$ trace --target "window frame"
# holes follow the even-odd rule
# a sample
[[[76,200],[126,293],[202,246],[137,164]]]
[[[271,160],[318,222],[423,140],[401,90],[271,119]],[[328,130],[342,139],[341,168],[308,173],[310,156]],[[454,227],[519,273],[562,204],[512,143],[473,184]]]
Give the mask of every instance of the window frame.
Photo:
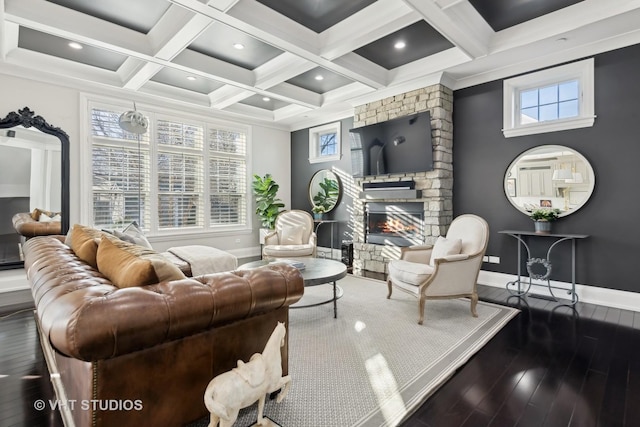
[[[191,114],[180,114],[161,107],[138,103],[136,108],[148,117],[150,124],[148,132],[150,144],[149,151],[150,155],[149,182],[143,185],[149,188],[150,211],[149,227],[145,229],[145,234],[161,241],[172,236],[199,235],[207,234],[222,236],[229,233],[246,232],[252,230],[252,203],[250,181],[251,164],[250,160],[252,129],[250,125]],[[190,226],[161,229],[157,215],[159,189],[158,188],[158,154],[163,149],[156,142],[158,120],[178,121],[184,124],[203,126],[204,132],[202,168],[203,202],[203,221],[201,226]],[[209,164],[212,158],[220,157],[218,153],[209,153],[209,129],[227,130],[244,134],[245,138],[244,156],[235,155],[233,159],[244,159],[245,171],[245,205],[243,215],[243,224],[224,224],[212,223],[210,202],[212,193],[209,187]],[[123,112],[132,109],[132,104],[117,99],[85,95],[81,102],[81,131],[87,144],[83,144],[82,153],[83,163],[88,166],[83,167],[82,193],[87,195],[86,200],[82,205],[81,218],[83,223],[93,225],[93,156],[94,139],[91,126],[91,112],[93,108],[101,108]]]
[[[340,160],[342,155],[341,136],[341,122],[337,122],[331,123],[309,129],[309,160],[310,164]],[[335,133],[336,137],[336,153],[329,155],[322,155],[320,148],[320,140],[321,136],[330,133]]]
[[[535,134],[559,131],[593,126],[595,121],[594,102],[594,58],[584,60],[504,80],[503,85],[503,133],[506,138]],[[577,79],[579,88],[578,107],[578,116],[525,124],[520,123],[520,93],[524,91],[558,84]]]

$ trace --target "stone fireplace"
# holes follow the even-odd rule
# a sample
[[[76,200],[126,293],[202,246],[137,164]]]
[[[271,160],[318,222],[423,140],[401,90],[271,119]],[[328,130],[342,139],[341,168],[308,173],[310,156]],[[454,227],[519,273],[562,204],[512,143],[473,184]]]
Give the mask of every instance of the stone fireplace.
[[[354,269],[386,273],[388,260],[399,258],[400,248],[412,244],[433,244],[439,235],[445,235],[453,216],[452,195],[453,181],[453,166],[452,159],[453,138],[452,131],[453,95],[451,89],[438,84],[356,107],[354,121],[354,128],[424,111],[430,111],[433,149],[434,169],[430,171],[393,175],[382,175],[356,179],[355,186],[361,191],[360,196],[354,200],[353,224],[354,260]],[[411,209],[410,218],[406,216],[399,222],[378,226],[381,212],[376,212],[372,219],[370,213],[392,205],[401,210]],[[367,193],[366,187],[372,185],[380,186],[388,183],[392,188],[397,182],[412,182],[412,191],[381,191]],[[407,239],[409,233],[402,222],[416,222],[422,217],[417,236],[411,228],[412,235]],[[372,229],[376,230],[373,242],[368,232]]]

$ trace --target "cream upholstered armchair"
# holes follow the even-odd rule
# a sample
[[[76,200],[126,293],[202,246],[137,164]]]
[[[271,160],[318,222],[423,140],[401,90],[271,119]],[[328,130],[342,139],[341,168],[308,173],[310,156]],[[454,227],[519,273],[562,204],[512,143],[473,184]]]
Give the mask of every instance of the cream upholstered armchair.
[[[316,235],[314,231],[314,224],[312,216],[307,211],[295,210],[281,212],[276,219],[275,224],[275,230],[265,236],[262,254],[264,259],[275,258],[316,257]]]
[[[488,243],[489,229],[487,222],[482,217],[466,214],[453,219],[445,238],[439,237],[434,246],[415,246],[403,248],[400,260],[391,260],[388,267],[389,271],[387,283],[389,291],[387,299],[391,297],[393,286],[414,295],[419,299],[419,318],[418,323],[422,324],[424,319],[425,301],[431,299],[469,297],[471,301],[471,314],[477,318],[476,306],[478,301],[477,289],[477,278]]]

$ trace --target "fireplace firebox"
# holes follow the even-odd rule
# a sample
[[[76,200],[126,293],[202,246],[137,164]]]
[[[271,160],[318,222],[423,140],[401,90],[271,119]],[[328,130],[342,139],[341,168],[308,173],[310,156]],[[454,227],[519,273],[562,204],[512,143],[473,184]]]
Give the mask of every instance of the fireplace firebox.
[[[375,244],[401,246],[419,245],[424,243],[424,203],[408,202],[406,203],[367,203],[366,210],[366,225],[367,223],[365,242]]]

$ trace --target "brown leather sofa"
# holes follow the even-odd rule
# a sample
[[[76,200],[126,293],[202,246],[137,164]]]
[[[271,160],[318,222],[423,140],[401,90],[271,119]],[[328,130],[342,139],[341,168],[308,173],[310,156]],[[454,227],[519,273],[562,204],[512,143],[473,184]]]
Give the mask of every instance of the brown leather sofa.
[[[238,360],[248,360],[252,354],[261,351],[278,321],[288,323],[288,306],[299,300],[303,293],[303,278],[295,268],[281,264],[250,270],[221,273],[142,286],[117,288],[96,269],[81,260],[58,238],[48,236],[29,239],[24,246],[25,266],[35,302],[38,324],[45,354],[60,399],[62,389],[69,403],[61,413],[78,426],[180,426],[208,415],[203,402],[203,395],[207,385],[213,377],[236,366]],[[288,372],[288,347],[286,343],[282,350],[283,372]]]
[[[27,238],[38,236],[53,235],[57,235],[61,233],[61,221],[40,222],[33,218],[33,214],[28,212],[24,213],[18,213],[13,216],[12,220],[14,228],[18,233]]]

